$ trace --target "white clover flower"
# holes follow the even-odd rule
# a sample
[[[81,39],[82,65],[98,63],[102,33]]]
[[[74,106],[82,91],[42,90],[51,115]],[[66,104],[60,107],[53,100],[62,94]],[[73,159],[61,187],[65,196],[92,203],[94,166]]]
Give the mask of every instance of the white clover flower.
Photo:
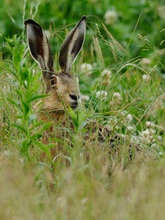
[[[84,63],[80,65],[80,71],[87,74],[87,75],[91,75],[92,74],[93,66],[91,64],[87,63]]]
[[[133,144],[139,144],[140,142],[140,141],[138,137],[134,135],[132,135],[130,139],[130,143]]]
[[[108,94],[107,91],[103,90],[99,91],[97,91],[96,94],[96,98],[102,98],[107,97]]]
[[[155,123],[150,121],[146,121],[145,126],[146,124],[146,127],[150,128],[155,126]]]
[[[104,16],[105,20],[105,23],[109,25],[110,24],[112,24],[116,22],[118,17],[118,13],[117,15],[116,11],[112,10],[108,10],[108,12],[107,10]]]
[[[142,141],[145,143],[147,143],[147,144],[155,142],[154,134],[157,132],[153,129],[147,129],[143,131],[142,130],[139,134],[139,137],[141,140]]]
[[[151,60],[148,58],[143,58],[141,61],[141,65],[145,67],[150,65],[151,64]]]
[[[107,78],[105,79],[110,79],[112,74],[112,73],[109,69],[105,69],[101,72],[101,76]]]
[[[119,98],[120,99],[121,98],[121,94],[118,92],[114,92],[113,95],[113,97],[118,99]]]
[[[142,77],[143,81],[150,81],[151,80],[151,76],[147,74],[143,74]]]
[[[163,152],[159,152],[159,155],[162,156],[163,156]]]
[[[121,93],[117,92],[114,92],[113,94],[113,98],[116,100],[122,100],[122,98]]]
[[[141,137],[142,136],[147,137],[150,135],[149,129],[147,129],[145,130],[140,132]]]
[[[155,129],[148,129],[151,135],[153,135],[157,132],[156,131]]]
[[[121,94],[118,92],[114,92],[112,96],[112,100],[110,102],[110,106],[114,106],[117,107],[117,105],[121,104],[122,98]]]
[[[81,95],[81,99],[84,101],[89,101],[90,99],[91,98],[87,95]]]
[[[126,119],[129,123],[130,122],[133,120],[133,116],[130,114],[129,113],[126,117]]]
[[[127,131],[128,130],[132,132],[135,132],[136,131],[136,127],[132,125],[128,125],[127,127]]]
[[[131,114],[127,114],[129,113],[125,110],[123,111],[121,111],[122,120],[124,124],[128,124],[129,123],[133,120],[133,116]]]
[[[157,138],[158,140],[162,140],[162,136],[160,135],[158,135]]]
[[[152,149],[159,149],[159,145],[155,143],[154,142],[151,146]]]
[[[112,73],[109,69],[105,69],[101,72],[102,80],[102,84],[107,85],[109,85],[111,81],[110,80]]]

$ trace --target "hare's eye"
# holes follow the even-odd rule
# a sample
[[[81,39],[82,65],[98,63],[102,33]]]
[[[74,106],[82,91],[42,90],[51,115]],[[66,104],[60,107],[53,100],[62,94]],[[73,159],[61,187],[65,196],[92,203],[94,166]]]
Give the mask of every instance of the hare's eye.
[[[56,85],[57,81],[56,77],[52,77],[51,80],[51,87],[54,87]]]
[[[53,78],[51,81],[52,86],[53,85],[55,84],[55,80]]]

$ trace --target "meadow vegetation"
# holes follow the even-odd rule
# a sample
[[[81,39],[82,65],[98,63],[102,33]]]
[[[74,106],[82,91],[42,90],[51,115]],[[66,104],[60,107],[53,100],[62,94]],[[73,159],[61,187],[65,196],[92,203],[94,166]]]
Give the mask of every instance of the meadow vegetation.
[[[99,0],[59,0],[55,2],[51,0],[42,0],[26,1],[5,0],[1,4],[0,13],[0,113],[0,219],[112,219],[164,219],[165,193],[165,88],[165,6],[163,0],[119,1]],[[29,55],[25,33],[24,20],[31,17],[43,27],[49,39],[54,54],[55,68],[59,70],[58,61],[58,55],[60,46],[65,36],[74,26],[83,15],[87,15],[87,28],[86,39],[81,53],[73,66],[73,73],[79,77],[82,100],[81,106],[75,111],[69,109],[68,113],[74,125],[74,132],[65,127],[69,137],[56,141],[61,143],[64,147],[66,154],[60,153],[52,160],[50,152],[55,140],[50,139],[48,144],[42,143],[41,138],[43,132],[49,127],[50,123],[44,124],[38,120],[33,108],[34,104],[40,99],[45,97],[41,70]],[[113,141],[113,145],[109,143],[109,139],[105,137],[100,143],[96,129],[85,129],[88,122],[97,126],[104,126],[111,130],[113,134],[118,134],[122,139]],[[40,160],[43,153],[47,156],[45,160]]]

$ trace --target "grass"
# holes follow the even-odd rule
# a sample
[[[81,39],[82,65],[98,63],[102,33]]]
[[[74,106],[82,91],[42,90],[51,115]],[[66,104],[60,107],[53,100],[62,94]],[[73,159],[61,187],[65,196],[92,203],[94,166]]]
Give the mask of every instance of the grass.
[[[0,39],[0,102],[1,106],[0,113],[0,186],[0,219],[152,219],[163,219],[165,200],[164,194],[165,138],[165,98],[164,75],[164,33],[163,1],[145,1],[137,3],[127,0],[124,5],[119,1],[113,1],[111,6],[107,0],[100,5],[99,1],[80,1],[69,2],[65,0],[53,5],[51,1],[35,1],[37,8],[31,3],[24,1],[11,7],[8,1],[3,1],[0,13],[2,27]],[[66,154],[60,154],[52,161],[50,154],[50,148],[54,145],[51,139],[48,145],[44,145],[41,141],[42,134],[49,126],[38,121],[33,108],[34,103],[44,96],[42,77],[39,68],[31,59],[27,50],[27,45],[23,27],[23,20],[29,17],[35,18],[41,25],[51,33],[50,40],[55,56],[55,66],[58,70],[57,61],[58,51],[64,36],[78,20],[81,16],[78,9],[82,10],[82,14],[87,14],[87,37],[82,51],[73,68],[73,73],[79,76],[80,84],[80,90],[84,98],[83,105],[75,112],[69,111],[75,129],[74,133],[67,129],[69,137],[62,141]],[[114,142],[114,147],[110,146],[107,137],[103,142],[99,142],[97,133],[93,127],[87,131],[85,126],[89,121],[96,126],[106,126],[123,138],[119,143]],[[113,19],[114,23],[108,24],[104,17],[107,10],[118,13]],[[47,160],[41,162],[40,157],[43,153],[47,155]],[[130,158],[128,152],[132,145],[132,161]]]

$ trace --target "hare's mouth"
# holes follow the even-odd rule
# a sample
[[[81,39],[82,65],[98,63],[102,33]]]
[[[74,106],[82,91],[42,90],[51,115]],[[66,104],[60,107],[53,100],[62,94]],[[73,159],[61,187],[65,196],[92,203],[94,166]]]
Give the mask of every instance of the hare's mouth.
[[[70,106],[72,109],[76,109],[78,106],[78,104],[79,96],[78,96],[74,94],[69,94],[71,102],[70,101]]]
[[[72,109],[76,109],[78,106],[78,101],[75,101],[70,103],[70,106]]]

